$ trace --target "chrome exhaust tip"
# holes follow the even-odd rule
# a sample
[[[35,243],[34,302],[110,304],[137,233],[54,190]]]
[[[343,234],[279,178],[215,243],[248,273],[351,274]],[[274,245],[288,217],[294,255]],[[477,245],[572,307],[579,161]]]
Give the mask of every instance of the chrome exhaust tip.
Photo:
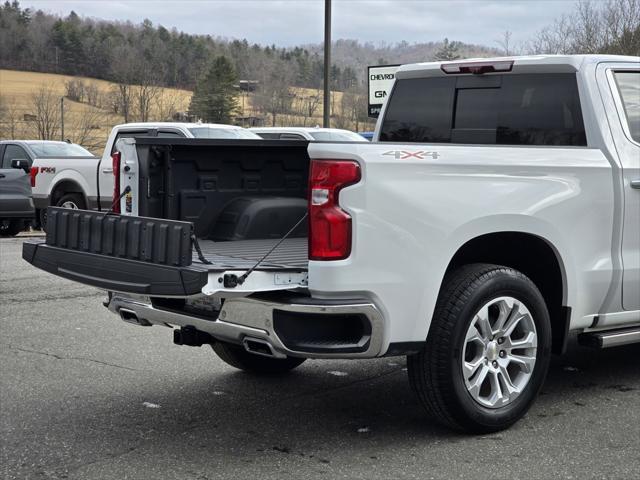
[[[131,310],[124,308],[119,308],[118,312],[122,320],[129,323],[140,326],[152,326],[152,324],[146,320],[138,317],[137,313]]]
[[[243,345],[246,351],[253,354],[260,355],[272,358],[286,358],[286,355],[280,353],[275,351],[271,344],[267,341],[263,339],[251,337],[245,337],[242,342]]]

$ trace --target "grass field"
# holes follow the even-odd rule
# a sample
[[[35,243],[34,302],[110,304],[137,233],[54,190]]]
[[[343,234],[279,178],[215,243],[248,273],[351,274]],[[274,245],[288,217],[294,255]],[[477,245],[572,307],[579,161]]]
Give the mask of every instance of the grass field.
[[[30,116],[37,114],[33,97],[43,90],[49,91],[56,102],[66,94],[66,83],[72,80],[77,80],[96,88],[99,93],[99,107],[64,99],[64,138],[80,144],[95,153],[101,153],[111,128],[115,125],[124,122],[124,116],[113,113],[110,96],[116,87],[114,83],[96,79],[72,76],[0,69],[0,139],[39,139],[36,123]],[[187,110],[192,92],[178,89],[160,88],[151,106],[151,110],[148,120],[153,121],[169,120],[173,112],[183,112]],[[276,126],[314,126],[322,124],[322,91],[300,88],[290,88],[293,97],[293,107],[300,107],[305,97],[317,96],[320,100],[316,110],[310,118],[299,114],[276,115]],[[264,124],[270,126],[273,122],[272,117],[256,110],[253,94],[239,93],[238,98],[239,113],[244,117],[251,116],[264,118]],[[333,92],[333,115],[341,115],[342,92]],[[331,122],[348,128],[354,128],[354,125],[339,123],[338,118]],[[59,103],[56,103],[55,112],[56,122],[59,123]],[[60,129],[56,128],[55,140],[61,138]],[[361,125],[360,130],[373,127],[371,125]],[[134,112],[129,121],[138,121]]]
[[[9,70],[0,70],[0,93],[4,111],[0,117],[0,138],[5,139],[11,136],[18,139],[38,138],[37,129],[34,122],[25,119],[25,115],[32,115],[36,113],[33,98],[43,87],[57,97],[63,97],[66,92],[65,84],[71,80],[80,80],[86,85],[92,85],[96,87],[101,98],[101,107],[96,107],[64,98],[64,107],[65,137],[82,144],[96,153],[101,152],[111,128],[116,124],[125,122],[123,116],[112,113],[109,103],[109,94],[117,86],[110,82],[96,79],[63,75]],[[160,105],[167,110],[171,107],[176,111],[184,111],[188,109],[191,91],[163,88],[152,106],[150,120],[158,120]],[[9,117],[13,117],[14,127],[14,134],[10,136]],[[56,139],[60,138],[59,128]]]

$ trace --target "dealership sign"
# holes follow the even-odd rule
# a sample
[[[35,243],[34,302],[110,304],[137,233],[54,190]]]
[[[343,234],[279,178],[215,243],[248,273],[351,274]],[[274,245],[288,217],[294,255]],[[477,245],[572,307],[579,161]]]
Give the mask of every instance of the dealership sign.
[[[378,117],[384,102],[391,91],[395,78],[395,74],[400,65],[386,65],[382,66],[368,66],[368,117]]]

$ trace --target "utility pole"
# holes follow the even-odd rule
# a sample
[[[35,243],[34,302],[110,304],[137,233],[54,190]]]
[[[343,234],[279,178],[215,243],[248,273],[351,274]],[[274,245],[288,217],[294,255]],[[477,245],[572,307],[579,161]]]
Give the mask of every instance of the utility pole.
[[[323,127],[328,128],[330,127],[330,78],[331,56],[331,0],[325,0],[325,20],[324,43],[324,81],[323,114]]]
[[[60,99],[60,109],[61,129],[61,141],[64,141],[64,98],[63,95]]]

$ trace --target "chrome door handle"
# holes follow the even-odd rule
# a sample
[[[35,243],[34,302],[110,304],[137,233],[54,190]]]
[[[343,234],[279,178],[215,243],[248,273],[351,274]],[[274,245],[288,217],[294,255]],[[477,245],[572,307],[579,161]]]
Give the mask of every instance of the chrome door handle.
[[[635,179],[630,182],[631,188],[636,189],[640,189],[640,179]]]
[[[0,174],[0,178],[5,178],[5,174]]]
[[[113,168],[105,168],[101,171],[104,173],[113,173]]]

